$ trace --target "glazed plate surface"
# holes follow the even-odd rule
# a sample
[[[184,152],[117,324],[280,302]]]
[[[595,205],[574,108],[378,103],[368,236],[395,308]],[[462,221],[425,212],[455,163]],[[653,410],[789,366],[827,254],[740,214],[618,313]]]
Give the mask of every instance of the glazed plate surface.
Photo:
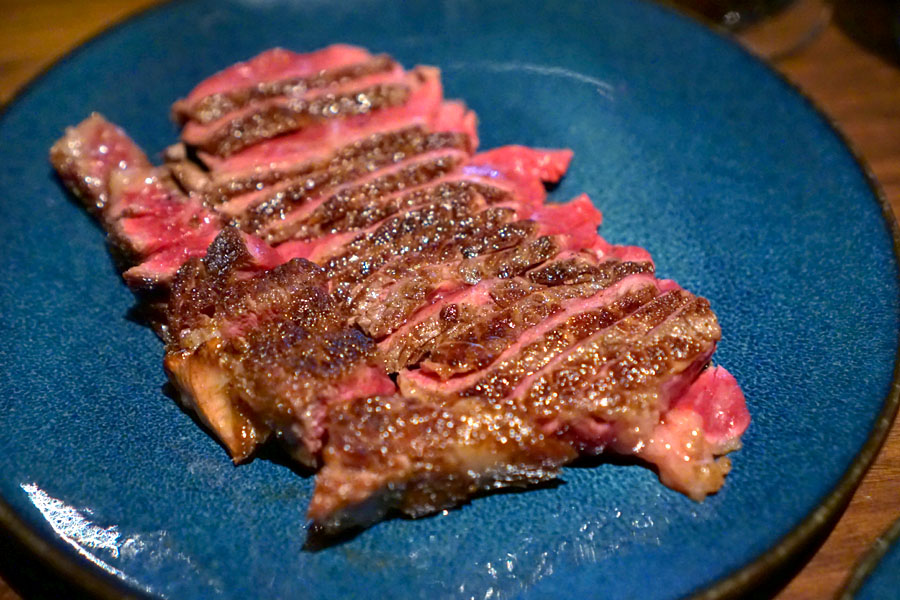
[[[642,2],[445,0],[434,2],[198,0],[165,5],[118,26],[71,54],[19,95],[0,118],[0,475],[0,518],[58,564],[73,567],[102,590],[152,597],[205,598],[676,598],[710,589],[721,594],[764,571],[774,549],[814,513],[854,484],[849,469],[864,463],[896,400],[891,391],[900,324],[897,257],[877,193],[845,144],[821,115],[778,76],[734,45],[670,10]],[[478,112],[483,148],[510,143],[574,149],[572,169],[551,197],[561,201],[586,191],[606,216],[601,232],[610,242],[645,246],[655,257],[659,273],[710,299],[725,332],[715,360],[730,369],[744,388],[753,420],[722,492],[698,504],[662,486],[653,472],[641,466],[604,463],[565,469],[558,486],[482,497],[457,510],[418,520],[390,519],[323,551],[307,551],[304,514],[313,480],[268,457],[234,468],[223,449],[165,394],[161,344],[150,330],[127,317],[133,300],[110,260],[101,231],[57,183],[46,157],[62,130],[96,110],[123,127],[154,157],[177,137],[168,107],[204,76],[274,45],[305,52],[338,41],[391,53],[407,66],[422,63],[441,66],[447,97],[461,97]]]

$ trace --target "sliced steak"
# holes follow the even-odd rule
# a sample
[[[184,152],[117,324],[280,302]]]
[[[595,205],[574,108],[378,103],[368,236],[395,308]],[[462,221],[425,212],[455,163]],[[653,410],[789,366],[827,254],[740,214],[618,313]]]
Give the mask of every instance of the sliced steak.
[[[496,310],[475,310],[472,319],[460,319],[458,324],[446,334],[435,337],[432,341],[433,347],[428,353],[428,358],[421,363],[421,368],[436,375],[444,381],[454,376],[479,370],[491,364],[527,331],[538,326],[553,315],[566,311],[567,307],[577,304],[579,300],[593,296],[630,275],[654,272],[650,263],[625,263],[615,260],[609,260],[597,266],[590,279],[583,274],[581,282],[537,289],[511,302],[509,297],[500,298],[501,302],[495,302]]]
[[[375,133],[417,124],[428,125],[441,108],[442,91],[437,70],[420,67],[406,73],[402,83],[377,85],[358,93],[328,94],[306,101],[296,101],[294,106],[277,104],[266,110],[247,116],[216,130],[216,134],[209,138],[184,140],[199,147],[198,155],[211,170],[221,172],[242,171],[258,165],[294,164],[333,153],[338,148]]]
[[[333,154],[338,149],[374,134],[421,124],[431,131],[447,131],[442,125],[447,122],[464,123],[471,139],[475,141],[475,116],[458,105],[444,102],[439,72],[435,69],[420,67],[409,72],[407,76],[410,86],[409,97],[402,105],[339,119],[329,119],[321,126],[308,128],[276,137],[248,147],[226,158],[202,151],[198,153],[204,164],[215,173],[243,173],[259,167],[267,168],[294,165],[313,160],[322,160]]]
[[[510,222],[504,219],[444,240],[439,236],[422,235],[400,236],[401,243],[395,245],[397,257],[381,262],[364,260],[360,263],[355,257],[367,258],[367,253],[357,248],[350,248],[341,259],[357,270],[359,263],[365,268],[364,281],[345,292],[350,300],[356,323],[378,340],[395,332],[426,307],[444,299],[447,295],[492,278],[508,279],[521,274],[559,255],[563,249],[572,245],[570,237],[563,235],[540,235],[544,225],[530,221]],[[334,259],[325,266],[339,286],[345,284],[348,274],[339,272]],[[442,225],[438,218],[438,231],[453,231],[457,226],[452,221]],[[390,245],[380,245],[381,258],[390,252]],[[410,240],[426,239],[430,243],[414,245]],[[407,231],[399,223],[394,225],[394,230]],[[503,215],[502,209],[493,209],[494,214]]]
[[[134,265],[125,272],[125,279],[133,289],[147,290],[169,282],[179,267],[191,256],[202,256],[222,226],[217,215],[203,206],[199,200],[185,195],[174,185],[166,170],[151,167],[144,154],[122,130],[95,114],[77,126],[68,128],[66,134],[51,150],[51,158],[62,180],[91,210],[109,233],[109,240],[126,266]]]
[[[208,246],[218,233],[222,225],[219,216],[204,207],[196,199],[183,195],[170,179],[166,170],[150,168],[114,172],[110,184],[109,202],[102,214],[112,242],[119,248],[126,251],[134,262],[141,262],[164,250],[173,247],[184,247],[187,240],[199,239]]]
[[[749,420],[742,392],[726,370],[706,367],[722,332],[708,302],[655,275],[651,257],[641,248],[609,244],[596,233],[602,217],[586,195],[562,204],[546,204],[546,186],[560,180],[573,156],[570,151],[508,146],[477,154],[476,116],[460,102],[444,101],[438,69],[421,66],[407,72],[389,57],[351,46],[336,45],[306,55],[275,49],[226,69],[202,82],[172,109],[182,128],[182,142],[166,150],[164,167],[154,167],[123,132],[96,114],[68,131],[50,152],[62,180],[95,214],[128,267],[122,276],[159,311],[154,324],[166,344],[165,369],[186,405],[196,411],[237,461],[245,460],[267,439],[278,439],[298,462],[321,469],[308,513],[315,526],[329,533],[375,521],[394,510],[414,517],[457,505],[483,490],[528,485],[554,477],[574,458],[609,451],[638,457],[655,466],[663,483],[699,501],[720,488],[731,464],[722,454],[738,447]]]
[[[400,269],[396,266],[382,271],[379,277],[367,281],[365,290],[357,294],[352,303],[355,322],[374,338],[379,339],[394,332],[416,312],[445,294],[475,284],[485,279],[514,277],[556,256],[562,247],[556,237],[544,236],[525,241],[529,236],[531,222],[522,222],[503,227],[474,243],[451,243],[434,253],[434,262],[422,262],[413,269],[408,266],[409,260]],[[465,256],[468,250],[476,254],[470,258]],[[526,243],[508,243],[517,238]],[[386,276],[397,281],[392,283],[386,282]]]
[[[659,468],[662,482],[698,499],[717,489],[729,467],[727,459],[715,459],[718,443],[705,440],[706,422],[690,402],[703,395],[690,386],[718,340],[718,326],[706,302],[677,289],[648,300],[641,288],[598,311],[583,313],[565,334],[543,336],[538,352],[525,352],[506,368],[486,376],[478,394],[463,393],[429,399],[407,393],[400,397],[359,400],[330,413],[329,438],[308,516],[325,531],[366,524],[395,508],[414,517],[453,506],[480,490],[530,483],[555,476],[559,467],[581,454],[593,454],[608,447],[649,460]],[[729,407],[734,422],[742,420],[741,401]]]
[[[286,212],[286,200],[280,193],[271,200],[257,205],[247,230],[262,236],[275,245],[290,239],[301,239],[347,231],[333,226],[323,231],[320,222],[332,223],[346,215],[363,214],[367,219],[367,224],[373,223],[375,217],[385,218],[403,207],[414,206],[417,199],[412,192],[428,194],[431,187],[446,184],[471,185],[492,204],[503,202],[515,205],[521,217],[530,217],[536,204],[544,201],[544,182],[554,182],[560,175],[548,169],[509,167],[510,159],[502,153],[493,153],[499,160],[490,177],[467,175],[469,167],[487,168],[489,157],[481,155],[464,161],[463,147],[456,136],[448,138],[444,135],[436,139],[432,148],[439,143],[443,147],[406,162],[404,167],[387,170],[358,186],[341,189],[338,193]],[[589,235],[596,237],[596,227],[599,223],[599,214],[587,200],[586,204],[598,218],[591,220],[580,207],[580,214],[562,220],[550,219],[556,222],[549,233],[561,232],[563,224],[572,223],[573,217],[586,217],[575,226],[583,230],[593,228]],[[526,159],[536,163],[542,160],[569,162],[556,151],[531,151],[527,153],[516,147],[513,151],[521,164]],[[541,195],[536,194],[535,188],[541,189]],[[448,142],[454,147],[448,150]]]
[[[312,256],[326,269],[335,290],[345,290],[344,295],[351,298],[359,289],[357,285],[381,271],[387,265],[400,265],[405,259],[412,267],[419,263],[406,256],[419,256],[424,252],[435,253],[447,243],[461,245],[471,236],[487,233],[512,222],[515,218],[515,212],[508,208],[489,207],[483,197],[469,189],[461,189],[440,200],[389,218],[374,228],[356,236],[351,242],[337,249],[336,253],[326,254],[320,249]]]
[[[377,76],[403,70],[388,55],[379,55],[365,61],[321,70],[314,75],[298,76],[272,81],[262,81],[246,87],[240,87],[208,95],[192,103],[176,103],[173,107],[173,112],[178,120],[184,122],[191,121],[202,124],[208,124],[233,113],[255,102],[282,97],[299,98],[306,97],[312,92],[323,90],[333,90],[361,80],[370,81],[372,76]]]
[[[345,326],[345,317],[336,309],[325,287],[326,279],[322,268],[298,258],[266,271],[258,271],[259,259],[239,232],[229,227],[220,234],[204,259],[192,259],[180,269],[169,299],[166,368],[188,404],[192,405],[225,444],[236,461],[246,458],[269,431],[275,431],[290,447],[295,459],[314,467],[324,431],[321,423],[329,402],[343,402],[357,397],[394,392],[394,384],[381,369],[374,366],[374,342],[357,329]]]
[[[289,181],[275,186],[252,199],[256,204],[250,207],[242,206],[235,207],[240,211],[237,221],[244,230],[262,235],[274,243],[294,238],[295,230],[301,229],[306,218],[323,204],[329,202],[328,210],[335,213],[342,204],[364,205],[373,203],[384,197],[431,182],[452,171],[467,158],[464,149],[451,148],[431,150],[390,163],[380,168],[376,167],[370,172],[351,172],[344,175],[324,172],[296,181]],[[223,210],[234,209],[226,205]],[[241,197],[232,204],[245,198]]]
[[[467,397],[482,395],[489,398],[499,398],[510,392],[528,373],[544,366],[578,342],[595,333],[609,327],[654,299],[660,292],[660,285],[650,273],[638,273],[623,279],[591,296],[571,302],[563,309],[543,320],[539,325],[524,332],[495,358],[486,369],[459,375],[445,379],[426,369],[407,369],[399,372],[398,383],[404,395],[436,401],[448,398]]]
[[[399,65],[393,64],[390,69],[365,75],[326,87],[309,90],[298,94],[275,96],[250,102],[209,122],[188,121],[182,129],[181,139],[188,144],[222,156],[232,150],[236,151],[255,142],[245,139],[258,135],[261,140],[286,132],[293,131],[330,118],[341,118],[374,110],[386,105],[385,93],[392,89],[409,92],[407,76]]]
[[[132,168],[149,168],[150,164],[144,152],[118,127],[105,120],[101,115],[95,113],[76,126],[67,128],[64,136],[54,144],[50,151],[50,159],[58,175],[67,187],[85,206],[91,212],[102,212],[108,198],[111,172]]]
[[[406,189],[400,192],[372,198],[365,194],[341,193],[330,197],[301,220],[292,225],[296,228],[292,239],[320,239],[338,234],[368,229],[384,222],[387,218],[442,201],[459,194],[468,193],[475,194],[483,198],[488,206],[514,207],[514,198],[501,189],[485,185],[463,181],[444,181],[439,183],[429,182],[410,191]]]
[[[514,413],[476,400],[465,400],[450,406],[440,406],[405,397],[389,396],[362,399],[334,408],[327,417],[328,442],[323,452],[323,468],[319,471],[307,515],[317,530],[327,535],[351,528],[371,525],[395,509],[411,516],[422,516],[457,505],[479,491],[512,486],[525,486],[555,478],[560,467],[578,456],[570,445],[548,436],[532,422]]]
[[[178,121],[187,120],[219,103],[221,99],[250,94],[260,86],[273,85],[298,79],[313,78],[323,73],[363,63],[374,58],[367,50],[349,45],[335,44],[307,54],[301,54],[281,48],[274,48],[263,52],[249,60],[237,63],[203,80],[190,92],[186,98],[175,103],[173,113]]]
[[[184,172],[179,178],[188,189],[202,195],[205,202],[212,206],[220,205],[240,196],[271,190],[273,185],[280,184],[311,186],[306,191],[307,195],[328,186],[332,187],[352,181],[379,169],[431,151],[446,149],[472,150],[472,141],[464,131],[451,130],[430,132],[419,124],[364,137],[338,149],[333,155],[321,160],[313,160],[280,168],[254,169],[242,174],[229,173],[198,176],[192,163],[183,160],[172,164],[172,168]],[[245,206],[255,206],[258,201],[244,201]],[[240,214],[241,210],[230,210],[231,214]]]
[[[278,101],[271,101],[250,107],[234,117],[226,116],[218,122],[206,126],[186,127],[182,134],[183,141],[210,154],[226,157],[261,141],[287,133],[315,127],[325,128],[328,121],[362,115],[384,108],[400,106],[410,98],[411,88],[403,83],[382,83],[359,89],[355,89],[340,93],[326,93],[307,99],[285,99]]]

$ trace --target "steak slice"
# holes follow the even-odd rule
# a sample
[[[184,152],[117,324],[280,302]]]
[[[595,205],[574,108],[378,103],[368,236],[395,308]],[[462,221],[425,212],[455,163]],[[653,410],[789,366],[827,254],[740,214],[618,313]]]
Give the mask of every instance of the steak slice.
[[[564,270],[566,264],[576,262],[572,257],[558,257],[523,276],[507,279],[488,279],[466,288],[440,296],[431,304],[417,311],[404,324],[378,343],[381,361],[387,371],[394,373],[417,364],[429,371],[441,374],[462,372],[467,364],[484,362],[484,367],[499,349],[525,332],[525,322],[537,323],[558,311],[562,303],[577,297],[588,296],[606,285],[598,275],[596,281],[586,278],[581,282],[570,281],[566,288],[549,289],[549,286],[562,286],[568,283],[561,277],[536,277],[549,282],[547,286],[533,282],[536,273]],[[652,265],[646,264],[651,271]]]
[[[332,119],[326,123],[326,127],[313,127],[279,136],[248,147],[225,158],[201,151],[198,155],[205,165],[216,173],[243,173],[256,168],[270,168],[295,165],[312,160],[322,160],[333,154],[338,149],[374,134],[419,125],[431,131],[444,131],[452,129],[446,125],[463,125],[474,143],[477,139],[475,132],[475,115],[458,103],[444,102],[439,72],[435,69],[420,67],[409,72],[406,78],[412,83],[409,98],[402,105],[340,119]]]
[[[134,290],[147,291],[169,282],[183,262],[191,256],[202,255],[221,227],[221,219],[199,201],[180,192],[165,170],[152,168],[144,154],[124,132],[95,113],[77,126],[68,128],[65,134],[51,149],[51,160],[64,183],[95,215],[109,234],[108,239],[126,268],[125,279]]]
[[[271,430],[287,443],[295,459],[314,467],[324,431],[321,423],[329,402],[341,402],[362,396],[394,392],[394,383],[374,364],[374,342],[357,329],[345,327],[346,317],[336,310],[325,286],[327,280],[321,268],[303,259],[294,259],[269,270],[258,271],[259,261],[245,237],[232,227],[224,229],[203,259],[192,259],[179,270],[168,305],[166,369],[187,404],[191,405],[223,442],[236,461],[244,460]]]
[[[330,120],[362,115],[384,108],[400,106],[409,99],[411,92],[410,86],[403,83],[379,83],[368,87],[336,93],[326,93],[306,99],[287,99],[266,102],[251,106],[232,117],[227,115],[220,120],[209,125],[192,127],[189,123],[182,132],[183,141],[210,154],[226,157],[261,141],[287,133],[317,126],[324,129]]]
[[[121,129],[105,120],[101,115],[94,113],[75,127],[68,127],[63,137],[54,144],[50,151],[50,160],[63,183],[85,206],[92,213],[102,212],[109,196],[109,181],[112,172],[132,168],[147,168],[151,166],[145,154]]]
[[[308,516],[316,526],[330,533],[354,525],[366,525],[395,509],[414,517],[456,505],[481,490],[526,485],[558,475],[558,468],[582,454],[594,454],[608,447],[654,463],[664,483],[699,500],[720,487],[729,461],[715,458],[746,426],[743,398],[727,372],[710,370],[691,385],[715,346],[719,328],[706,302],[676,288],[647,301],[646,287],[639,287],[598,311],[581,314],[565,333],[549,334],[505,368],[485,376],[477,394],[461,393],[427,398],[403,388],[404,397],[364,399],[338,408],[329,415],[329,438]],[[705,392],[715,385],[730,400],[698,407],[697,399],[711,400]],[[728,416],[717,420],[732,424],[731,428],[716,428],[716,411],[727,411]]]
[[[247,106],[253,102],[282,97],[308,97],[309,93],[325,89],[333,90],[349,83],[401,70],[398,64],[386,55],[379,55],[361,62],[330,68],[325,68],[312,75],[291,77],[272,81],[263,81],[244,87],[240,87],[208,95],[193,102],[176,102],[173,106],[173,113],[178,121],[183,123],[189,121],[202,124],[214,122]]]
[[[514,486],[523,487],[555,478],[560,467],[578,456],[571,445],[544,434],[535,423],[503,407],[468,399],[449,406],[441,406],[406,397],[388,396],[361,399],[337,407],[328,414],[327,425],[329,435],[307,515],[316,531],[328,536],[349,528],[369,526],[395,509],[415,518],[457,505],[479,491]]]
[[[395,331],[418,310],[450,292],[475,284],[485,279],[514,277],[556,256],[562,248],[559,240],[547,235],[528,240],[534,223],[526,221],[509,224],[474,241],[450,242],[434,253],[434,261],[411,264],[414,257],[383,271],[365,283],[365,289],[357,293],[352,302],[355,322],[374,338],[379,339]],[[474,255],[470,258],[465,257],[468,252]]]
[[[471,319],[459,319],[460,323],[451,330],[432,339],[427,359],[421,362],[420,367],[444,380],[462,374],[473,372],[488,366],[517,341],[524,332],[539,326],[550,317],[578,305],[580,300],[591,297],[631,275],[654,272],[650,263],[625,263],[612,259],[598,265],[589,280],[587,274],[582,274],[580,283],[568,284],[540,288],[511,302],[505,297],[495,304],[496,310],[477,310]]]
[[[200,145],[197,154],[206,166],[216,172],[242,171],[260,165],[295,164],[314,158],[321,158],[354,141],[376,133],[417,124],[428,126],[441,111],[443,96],[438,70],[419,67],[406,73],[401,83],[377,85],[359,93],[328,94],[306,101],[298,101],[294,107],[277,105],[250,117],[230,122],[211,139],[183,141]]]
[[[301,54],[281,48],[275,48],[265,51],[246,61],[237,63],[203,80],[190,92],[186,98],[175,103],[173,113],[177,121],[182,122],[219,105],[222,101],[254,94],[256,89],[307,78],[314,78],[324,73],[364,63],[372,59],[372,55],[365,49],[343,44],[335,44],[310,53]]]
[[[651,301],[660,294],[660,283],[649,273],[637,273],[623,279],[591,296],[573,301],[534,327],[524,332],[489,364],[487,368],[446,378],[428,369],[407,369],[400,371],[397,382],[405,395],[433,401],[482,395],[489,398],[503,397],[531,373],[548,364],[575,344],[612,325]]]
[[[529,217],[545,198],[544,183],[557,181],[561,174],[555,170],[543,168],[522,168],[522,162],[556,161],[557,166],[564,169],[568,164],[566,151],[523,150],[518,146],[507,152],[495,152],[474,157],[464,162],[463,146],[456,139],[443,137],[454,144],[455,148],[435,149],[431,156],[421,156],[417,161],[409,160],[404,167],[381,172],[360,185],[343,189],[329,197],[307,204],[289,212],[284,210],[285,199],[278,195],[274,201],[257,205],[247,230],[259,234],[276,245],[290,239],[307,239],[316,235],[337,233],[343,230],[333,227],[323,232],[322,221],[333,223],[344,215],[367,214],[367,224],[373,223],[375,216],[385,218],[405,206],[414,206],[417,200],[411,193],[421,191],[427,193],[431,187],[449,183],[473,185],[490,203],[504,202],[514,204],[522,217]],[[483,169],[490,166],[492,175],[488,177],[466,174],[474,166]],[[519,167],[510,166],[509,154],[514,153]],[[497,158],[497,164],[493,166],[488,162],[491,156]],[[590,227],[588,218],[581,227]],[[590,210],[599,215],[591,205]]]
[[[296,238],[303,229],[306,219],[324,204],[329,203],[323,210],[332,213],[340,211],[343,205],[360,206],[379,204],[382,199],[434,181],[455,170],[466,158],[465,150],[448,145],[447,148],[427,151],[402,160],[370,173],[359,173],[360,177],[347,176],[347,180],[341,182],[339,177],[334,180],[333,194],[322,193],[322,188],[329,189],[329,174],[322,174],[318,180],[314,177],[277,186],[257,199],[258,203],[236,220],[243,230],[266,237],[273,244]]]
[[[371,261],[365,247],[350,248],[342,256],[324,263],[338,290],[350,301],[356,323],[377,340],[392,334],[430,305],[444,301],[447,295],[492,278],[507,279],[517,276],[555,257],[568,247],[576,246],[589,234],[581,230],[579,240],[567,235],[540,235],[545,231],[553,231],[556,227],[528,220],[512,221],[508,209],[493,209],[485,214],[507,215],[502,220],[477,226],[450,237],[420,233],[397,220],[390,227],[405,234],[387,238],[393,245],[395,257],[388,259],[393,252],[390,244],[370,244],[379,252],[380,261]],[[596,223],[584,220],[590,230],[589,236],[612,252],[616,250],[596,235]],[[440,218],[434,220],[439,231],[453,231],[458,227],[452,219],[443,224]],[[354,273],[341,269],[340,260],[358,272],[361,265],[365,273],[365,277],[354,279]],[[587,199],[577,199],[568,206],[577,208]],[[354,285],[347,285],[348,276]],[[424,239],[428,244],[417,243]]]
[[[356,230],[370,231],[382,224],[390,217],[406,214],[411,210],[431,205],[459,194],[471,193],[480,196],[488,206],[514,207],[514,199],[500,188],[463,181],[451,181],[432,182],[411,189],[407,188],[399,192],[373,197],[366,193],[354,193],[350,190],[332,196],[312,210],[308,215],[291,223],[292,239],[327,241],[329,236],[350,234],[348,239],[354,239]],[[326,244],[317,246],[319,257],[329,254]]]
[[[394,256],[413,251],[422,244],[435,243],[446,238],[449,230],[441,226],[440,211],[448,211],[458,219],[469,219],[483,210],[490,209],[482,218],[509,221],[515,216],[515,202],[500,189],[467,182],[443,182],[376,199],[370,204],[365,194],[344,195],[340,194],[319,206],[296,234],[296,239],[280,244],[277,249],[286,255],[305,257],[322,264],[326,264],[336,282],[357,282],[373,273]],[[330,233],[308,239],[304,237],[327,222],[330,226]],[[358,200],[363,204],[353,208]]]
[[[369,135],[338,149],[332,155],[320,160],[312,160],[282,167],[252,169],[243,174],[239,173],[208,174],[197,172],[197,167],[183,158],[170,164],[183,186],[193,192],[201,194],[205,203],[212,206],[220,205],[242,195],[253,194],[271,190],[273,185],[282,183],[307,185],[307,181],[312,180],[311,186],[318,190],[350,182],[381,168],[430,151],[452,148],[470,151],[472,142],[465,131],[451,129],[429,133],[421,124]],[[253,206],[259,202],[247,201],[246,206]],[[241,214],[232,209],[231,213]],[[314,190],[306,190],[307,195]]]
[[[202,206],[196,199],[183,195],[170,178],[166,169],[147,168],[113,172],[110,181],[109,203],[103,213],[103,220],[110,233],[111,242],[130,256],[133,262],[142,262],[160,252],[172,247],[187,247],[187,240],[196,240],[208,246],[218,233],[222,225],[219,216]]]

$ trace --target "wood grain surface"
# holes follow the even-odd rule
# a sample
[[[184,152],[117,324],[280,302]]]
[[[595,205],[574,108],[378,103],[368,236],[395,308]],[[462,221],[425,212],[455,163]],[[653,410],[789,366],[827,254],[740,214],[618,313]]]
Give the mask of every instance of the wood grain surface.
[[[889,26],[891,2],[873,0],[866,2],[836,2],[833,19],[814,40],[795,53],[775,61],[773,66],[795,83],[837,124],[875,175],[895,213],[900,215],[900,61]],[[753,597],[776,597],[782,600],[817,600],[834,596],[856,561],[881,532],[900,515],[900,426],[898,422],[842,517],[821,545],[811,547],[783,575]],[[62,54],[104,28],[158,0],[2,0],[4,18],[0,19],[0,104],[9,101],[21,86]],[[76,596],[39,565],[32,565],[20,546],[0,533],[0,600]],[[753,42],[752,31],[744,37]]]

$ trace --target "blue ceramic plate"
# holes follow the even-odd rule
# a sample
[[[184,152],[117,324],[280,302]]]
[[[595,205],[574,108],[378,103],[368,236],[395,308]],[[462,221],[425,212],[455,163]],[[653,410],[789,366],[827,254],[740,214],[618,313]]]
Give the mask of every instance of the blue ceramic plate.
[[[896,599],[900,585],[900,518],[872,545],[866,554],[861,558],[839,596],[839,600],[892,600]]]
[[[897,405],[891,390],[900,321],[897,257],[878,193],[831,125],[779,77],[739,48],[668,9],[640,2],[450,0],[437,2],[202,0],[166,5],[117,27],[67,57],[19,96],[0,119],[0,432],[0,514],[4,523],[59,569],[103,595],[191,598],[672,598],[706,590],[712,597],[745,589],[802,546],[848,497],[881,440]],[[484,148],[507,143],[574,148],[576,158],[555,199],[587,191],[607,218],[601,232],[612,242],[642,244],[655,255],[660,273],[711,299],[725,332],[717,357],[742,383],[754,419],[722,492],[699,504],[661,486],[653,472],[640,466],[605,464],[564,470],[561,485],[521,493],[495,494],[430,519],[385,521],[342,543],[318,552],[305,551],[304,513],[313,481],[270,458],[234,468],[222,448],[163,392],[162,346],[150,330],[126,318],[133,300],[111,263],[101,232],[55,181],[46,154],[63,129],[97,110],[122,125],[153,155],[176,138],[168,107],[200,78],[276,44],[304,52],[338,40],[392,53],[407,65],[426,63],[442,66],[447,95],[463,97],[479,113]]]

